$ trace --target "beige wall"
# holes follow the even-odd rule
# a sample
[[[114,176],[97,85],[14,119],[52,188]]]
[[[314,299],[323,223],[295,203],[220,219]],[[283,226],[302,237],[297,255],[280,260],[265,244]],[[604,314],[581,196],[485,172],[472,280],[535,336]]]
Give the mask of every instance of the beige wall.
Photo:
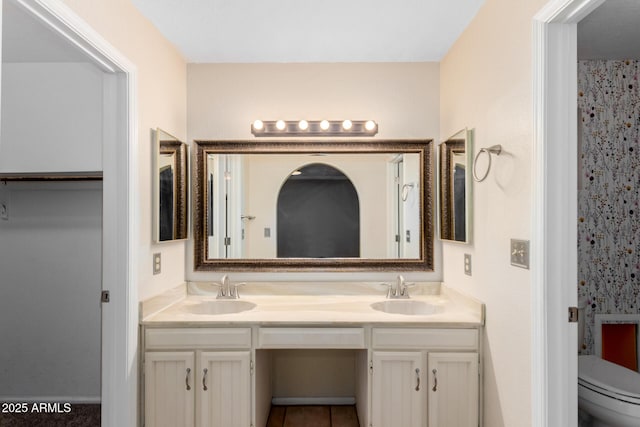
[[[143,300],[183,282],[185,277],[185,242],[153,244],[151,219],[152,191],[151,169],[152,161],[152,129],[159,127],[185,141],[186,134],[186,62],[176,48],[166,40],[150,22],[139,13],[129,0],[63,0],[67,5],[136,66],[138,73],[138,113],[139,121],[138,162],[139,210],[138,226],[140,230],[138,260],[139,299]],[[162,254],[162,274],[152,276],[152,255],[155,251]]]
[[[531,396],[531,307],[530,271],[511,266],[509,262],[510,238],[530,239],[532,123],[532,16],[545,5],[546,0],[487,0],[478,14],[441,63],[441,137],[447,137],[463,127],[475,128],[475,155],[479,148],[501,143],[504,153],[494,160],[491,172],[483,183],[474,183],[474,224],[473,243],[469,246],[443,243],[444,279],[446,283],[485,302],[487,309],[485,345],[485,426],[530,426]],[[470,253],[473,258],[473,277],[463,275],[463,253]]]
[[[437,142],[439,134],[439,90],[440,80],[438,63],[355,63],[351,64],[188,64],[188,140],[201,139],[253,139],[249,125],[256,119],[340,119],[344,118],[377,120],[380,132],[375,138],[432,138]],[[302,280],[359,278],[367,277],[374,280],[381,276],[377,273],[329,273],[285,274],[263,273],[256,275],[245,273],[233,277],[245,280],[268,280],[289,279]],[[416,273],[407,276],[413,280],[440,280],[440,246],[436,244],[436,273]],[[187,264],[187,278],[193,280],[218,280],[221,274],[211,273],[193,273],[193,260],[189,254]],[[387,273],[387,279],[396,275]]]

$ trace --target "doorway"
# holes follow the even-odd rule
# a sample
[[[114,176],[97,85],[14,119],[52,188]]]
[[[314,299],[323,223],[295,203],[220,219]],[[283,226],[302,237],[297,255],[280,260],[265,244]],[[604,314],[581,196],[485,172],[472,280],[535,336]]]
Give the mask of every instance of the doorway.
[[[533,172],[534,191],[532,219],[532,350],[532,426],[577,426],[577,324],[568,322],[568,308],[577,305],[576,279],[577,275],[577,87],[577,24],[605,0],[570,0],[565,2],[551,2],[534,17],[533,38],[534,65],[533,72],[534,101],[533,110],[534,133]]]
[[[91,138],[102,142],[96,146],[99,162],[91,168],[91,176],[102,175],[102,184],[76,182],[89,197],[93,217],[102,217],[96,234],[98,267],[92,269],[97,275],[98,286],[88,302],[90,312],[101,313],[101,325],[97,325],[97,357],[99,372],[97,376],[97,391],[92,393],[101,401],[101,425],[136,425],[137,339],[137,291],[134,272],[137,233],[134,228],[136,213],[132,197],[136,189],[132,185],[135,174],[135,142],[137,138],[136,77],[135,67],[64,4],[55,0],[0,0],[0,5],[16,8],[48,34],[47,40],[56,39],[65,41],[68,64],[82,62],[96,70],[102,80],[100,92],[103,100],[99,129]],[[34,51],[17,51],[19,55],[36,52],[47,56],[58,51],[39,44]],[[62,131],[70,127],[83,126],[83,122],[65,121],[52,124]],[[25,165],[35,167],[36,156],[26,157],[29,161],[22,165],[14,164],[17,172],[25,172]],[[28,300],[41,304],[54,303],[41,298],[37,293],[27,293]],[[78,157],[60,150],[58,160],[72,162]],[[58,175],[66,170],[80,172],[68,163],[54,171]],[[65,339],[75,338],[71,330],[66,335],[57,335],[51,338]],[[102,291],[109,291],[108,303],[101,303]],[[61,264],[49,265],[52,270],[65,267]],[[52,171],[39,165],[38,172]],[[43,396],[32,396],[33,400],[41,400]],[[59,100],[61,109],[65,101],[64,97]],[[63,199],[63,193],[59,193],[55,199]],[[42,355],[46,355],[47,347],[42,347]],[[66,401],[70,396],[58,396]],[[8,171],[4,164],[2,172]],[[81,145],[76,150],[86,148]]]

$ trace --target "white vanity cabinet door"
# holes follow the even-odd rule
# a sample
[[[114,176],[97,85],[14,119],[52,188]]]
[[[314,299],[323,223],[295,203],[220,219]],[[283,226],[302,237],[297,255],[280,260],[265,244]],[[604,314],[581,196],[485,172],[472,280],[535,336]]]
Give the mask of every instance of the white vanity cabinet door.
[[[194,363],[194,352],[146,352],[145,360],[145,427],[194,427],[194,411],[195,395],[194,378],[195,374]]]
[[[199,357],[198,370],[198,426],[209,427],[250,427],[251,398],[250,389],[250,351],[239,351],[237,352],[201,352]]]
[[[478,395],[478,353],[428,353],[428,360],[428,389],[428,411],[429,427],[478,427],[478,408],[479,404]]]
[[[423,353],[418,351],[398,352],[374,351],[372,358],[372,384],[371,427],[424,427],[424,416],[426,400],[424,390],[426,377],[424,373],[424,360]]]

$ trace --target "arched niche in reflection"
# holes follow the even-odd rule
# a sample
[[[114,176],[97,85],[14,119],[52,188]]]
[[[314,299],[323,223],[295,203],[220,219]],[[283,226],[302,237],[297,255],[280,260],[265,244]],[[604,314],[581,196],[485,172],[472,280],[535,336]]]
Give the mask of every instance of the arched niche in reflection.
[[[280,189],[277,200],[277,258],[360,258],[360,205],[357,191],[350,179],[342,172],[333,166],[322,163],[312,163],[295,170],[285,181]]]

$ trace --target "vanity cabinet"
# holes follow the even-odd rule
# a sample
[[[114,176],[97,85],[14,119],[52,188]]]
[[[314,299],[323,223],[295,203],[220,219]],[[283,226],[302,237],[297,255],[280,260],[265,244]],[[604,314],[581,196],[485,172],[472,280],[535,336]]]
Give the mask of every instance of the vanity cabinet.
[[[251,328],[174,328],[170,329],[145,329],[144,386],[144,426],[149,427],[200,427],[250,427],[251,423]]]
[[[200,352],[198,374],[202,379],[201,383],[197,384],[198,394],[198,425],[212,427],[246,427],[250,425],[251,396],[250,391],[250,352],[246,351],[239,352]]]
[[[371,427],[385,427],[391,425],[401,427],[475,427],[479,425],[479,364],[478,349],[479,337],[477,329],[442,329],[374,328],[372,332],[371,383]]]
[[[194,426],[195,413],[194,409],[195,399],[195,391],[193,383],[195,371],[195,363],[194,352],[146,352],[145,357],[144,383],[145,397],[145,425],[159,427]]]
[[[478,427],[478,409],[479,403],[478,396],[479,386],[478,353],[428,353],[428,384],[427,388],[428,398],[428,427],[444,426],[459,427]]]
[[[479,412],[480,362],[479,358],[480,328],[377,327],[365,325],[350,327],[287,327],[261,326],[230,328],[144,328],[144,378],[145,426],[265,427],[273,396],[273,380],[283,374],[276,363],[269,363],[277,352],[293,352],[303,349],[321,349],[325,357],[332,352],[352,351],[355,362],[355,402],[361,427],[475,427],[481,425]]]
[[[425,399],[423,379],[424,375],[424,358],[422,352],[394,352],[374,351],[372,357],[372,392],[371,415],[371,427],[391,426],[398,427],[410,427],[423,426],[424,413],[424,407],[423,403]]]

